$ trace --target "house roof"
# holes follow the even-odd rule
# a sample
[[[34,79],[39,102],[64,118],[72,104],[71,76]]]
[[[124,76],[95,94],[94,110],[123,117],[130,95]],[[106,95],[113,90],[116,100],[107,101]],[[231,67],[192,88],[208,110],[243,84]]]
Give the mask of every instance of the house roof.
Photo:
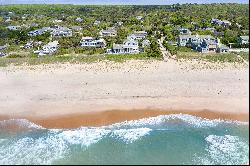
[[[123,44],[113,44],[113,49],[122,49],[123,48]]]
[[[104,30],[101,30],[101,33],[117,33],[117,31],[113,29],[108,29]]]
[[[52,41],[54,42],[50,42],[46,45],[44,46],[51,47],[58,47],[56,46],[60,43],[57,41]]]
[[[245,40],[249,40],[249,36],[240,36],[241,39]]]
[[[229,49],[229,47],[225,46],[227,45],[221,44],[220,44],[219,48],[222,49]]]
[[[86,37],[82,37],[82,40],[93,40],[95,38],[87,36]]]
[[[4,46],[0,46],[0,50],[3,50],[7,48],[7,46],[5,44]]]
[[[79,30],[83,28],[80,26],[72,26],[71,28],[74,30]]]

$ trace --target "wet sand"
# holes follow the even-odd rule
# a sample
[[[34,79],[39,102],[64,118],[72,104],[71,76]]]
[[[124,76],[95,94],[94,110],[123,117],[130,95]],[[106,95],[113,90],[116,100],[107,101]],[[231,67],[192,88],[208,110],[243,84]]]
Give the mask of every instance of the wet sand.
[[[222,112],[206,110],[198,110],[194,111],[188,110],[152,110],[141,109],[137,110],[113,110],[96,112],[80,114],[72,114],[56,116],[46,117],[22,117],[24,116],[14,118],[21,119],[27,119],[32,122],[36,124],[40,125],[46,128],[77,128],[83,126],[103,126],[130,120],[136,120],[144,118],[153,117],[161,115],[180,114],[187,114],[207,119],[216,119],[231,120],[235,120],[245,122],[249,122],[249,118],[248,113],[234,113]],[[10,117],[4,116],[0,116],[0,120],[13,119]]]

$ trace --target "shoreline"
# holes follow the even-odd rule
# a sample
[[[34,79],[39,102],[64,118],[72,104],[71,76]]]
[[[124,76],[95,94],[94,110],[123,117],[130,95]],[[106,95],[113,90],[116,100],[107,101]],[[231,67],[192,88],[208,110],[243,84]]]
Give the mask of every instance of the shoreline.
[[[213,119],[228,119],[244,121],[248,121],[249,107],[249,66],[236,67],[232,64],[226,66],[210,63],[195,61],[176,62],[171,60],[167,62],[157,61],[130,60],[123,63],[106,62],[102,62],[87,64],[63,64],[28,66],[10,66],[6,68],[0,68],[0,119],[21,118],[27,119],[46,127],[64,127],[97,126],[110,124],[127,120],[132,120],[166,114],[186,113],[204,118]]]
[[[30,117],[20,116],[3,116],[5,115],[0,116],[0,120],[19,119],[26,119],[36,124],[46,128],[50,128],[61,129],[59,128],[67,129],[83,127],[96,127],[105,126],[126,121],[135,120],[146,118],[154,117],[162,115],[181,114],[186,114],[211,120],[216,119],[238,121],[245,122],[249,122],[249,114],[241,112],[242,113],[228,112],[214,111],[205,109],[203,110],[174,110],[152,109],[135,109],[133,110],[116,110],[100,111],[84,113],[74,113],[62,115],[46,117],[36,117],[28,116]]]

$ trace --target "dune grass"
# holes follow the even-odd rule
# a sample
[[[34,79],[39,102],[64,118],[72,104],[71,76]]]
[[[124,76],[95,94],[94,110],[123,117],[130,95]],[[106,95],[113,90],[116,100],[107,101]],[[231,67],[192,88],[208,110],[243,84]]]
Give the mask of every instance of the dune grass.
[[[13,54],[5,57],[1,57],[0,60],[0,66],[4,67],[10,65],[20,65],[24,64],[31,65],[48,64],[61,63],[67,63],[65,62],[74,63],[91,63],[106,60],[118,62],[123,62],[127,60],[136,59],[144,60],[148,59],[161,60],[160,58],[149,58],[146,53],[141,53],[137,54],[100,54],[94,55],[76,54],[56,55],[47,55],[39,57],[36,56],[38,55],[31,54],[25,55],[25,56],[17,54]]]
[[[203,60],[211,62],[223,62],[236,63],[234,62],[242,63],[242,59],[236,56],[239,55],[244,59],[247,61],[249,61],[249,53],[244,52],[236,53],[208,53],[190,52],[178,52],[177,54],[177,58],[180,59],[194,59]]]

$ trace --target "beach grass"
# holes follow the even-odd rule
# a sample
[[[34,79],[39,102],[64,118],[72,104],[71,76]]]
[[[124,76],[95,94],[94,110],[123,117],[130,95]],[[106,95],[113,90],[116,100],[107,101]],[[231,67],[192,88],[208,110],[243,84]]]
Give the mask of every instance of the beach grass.
[[[24,64],[31,65],[47,64],[62,63],[67,63],[65,62],[74,63],[91,63],[106,60],[118,62],[124,62],[124,61],[133,59],[140,60],[149,60],[147,59],[161,60],[160,58],[148,57],[146,53],[132,54],[97,54],[93,55],[77,54],[54,55],[47,55],[40,57],[36,55],[31,53],[30,54],[24,53],[26,54],[20,54],[16,53],[18,54],[12,54],[8,56],[0,58],[0,65],[1,67],[5,67],[9,65],[14,65],[16,66]]]
[[[238,57],[239,54],[244,60],[249,61],[249,53],[244,52],[236,53],[208,53],[190,52],[184,52],[180,51],[178,52],[177,53],[177,59],[187,59],[191,60],[194,59],[203,60],[211,62],[226,62],[233,63],[238,62],[236,63],[241,63],[243,62],[241,58]]]

